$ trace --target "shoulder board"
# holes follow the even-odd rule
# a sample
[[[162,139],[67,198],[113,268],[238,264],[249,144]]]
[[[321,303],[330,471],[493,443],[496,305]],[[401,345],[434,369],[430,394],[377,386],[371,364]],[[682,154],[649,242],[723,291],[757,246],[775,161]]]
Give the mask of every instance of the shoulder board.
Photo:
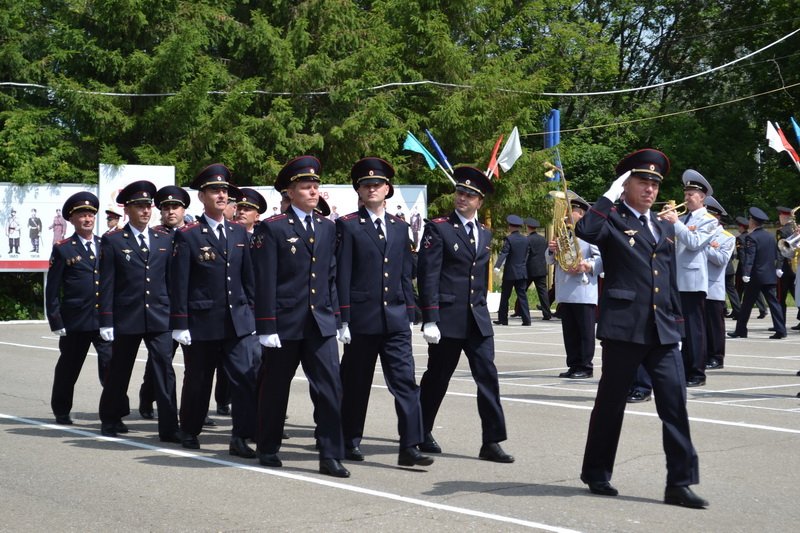
[[[716,220],[716,217],[713,215],[707,212],[704,214],[704,218],[708,218]]]
[[[122,228],[117,227],[106,232],[105,235],[110,235],[108,236],[121,232],[122,230]]]
[[[188,231],[197,227],[201,225],[199,221],[195,221],[185,225],[185,226],[179,229],[179,231],[184,232]]]
[[[318,214],[315,219],[318,223],[323,223],[321,224],[329,223],[334,224],[334,222],[326,217],[320,214]]]
[[[722,234],[728,237],[734,238],[734,235],[726,230],[723,229],[722,232]]]
[[[275,215],[267,219],[266,222],[272,223],[281,220],[288,218],[288,216],[284,213],[276,215]]]
[[[61,246],[70,242],[71,242],[71,238],[66,238],[62,240],[55,243],[56,246]]]
[[[159,225],[151,228],[157,232],[165,234],[170,234],[170,230],[165,226],[163,225]]]
[[[431,222],[437,224],[444,223],[448,222],[449,218],[447,217],[441,217],[433,219],[432,218]]]
[[[359,216],[358,212],[353,212],[342,216],[340,216],[338,220],[346,221],[349,220],[356,218]]]
[[[407,223],[405,220],[395,215],[390,215],[392,214],[387,213],[387,218],[395,223]]]

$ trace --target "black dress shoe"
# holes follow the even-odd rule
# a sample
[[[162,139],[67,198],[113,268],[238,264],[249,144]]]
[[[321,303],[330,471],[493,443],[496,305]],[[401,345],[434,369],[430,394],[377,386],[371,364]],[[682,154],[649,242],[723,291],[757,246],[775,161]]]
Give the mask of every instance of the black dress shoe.
[[[771,327],[767,329],[769,330],[768,331],[776,332],[774,331],[776,331],[775,327]]]
[[[514,463],[514,457],[504,452],[497,442],[483,444],[479,453],[479,458],[485,460],[501,463]]]
[[[767,313],[761,313],[756,317],[759,319],[764,319],[767,315],[768,317]]]
[[[547,315],[549,316],[543,316],[542,319],[544,321],[549,321],[553,319],[552,315]]]
[[[118,433],[116,430],[116,423],[101,423],[101,435],[108,437],[118,437]]]
[[[168,434],[159,436],[159,440],[162,442],[175,443],[182,443],[183,437],[180,432],[176,430],[175,432]]]
[[[788,335],[780,333],[775,333],[768,338],[773,339],[782,339],[786,337]]]
[[[350,472],[344,467],[342,465],[338,459],[326,458],[328,459],[320,459],[319,464],[319,472],[328,475],[335,477],[344,478],[350,477]]]
[[[182,436],[181,443],[182,447],[188,449],[200,449],[199,442],[197,436],[188,434],[183,434]]]
[[[215,421],[214,421],[209,417],[207,415],[203,423],[204,428],[205,427],[214,427],[217,425]]]
[[[800,324],[795,325],[790,328],[792,330],[800,330]]]
[[[797,371],[796,375],[799,376],[800,376],[800,371]]]
[[[588,485],[590,492],[594,494],[606,496],[618,496],[618,490],[614,487],[607,481],[588,481],[581,475],[581,480]]]
[[[230,414],[230,406],[226,404],[218,404],[216,410],[217,414],[220,415],[225,416],[229,416]]]
[[[703,378],[699,377],[692,377],[687,380],[686,385],[688,387],[694,387],[705,386],[707,381]]]
[[[282,467],[282,462],[276,453],[259,453],[258,457],[259,462],[262,466],[278,468],[276,467]]]
[[[240,437],[232,437],[229,444],[229,454],[232,456],[237,456],[248,459],[256,457],[256,453],[253,449],[249,447],[244,439]]]
[[[439,445],[433,437],[430,432],[425,435],[424,441],[417,448],[422,452],[429,453],[442,453],[441,447]]]
[[[120,420],[114,423],[115,428],[115,432],[124,434],[129,432],[128,427]]]
[[[508,325],[508,322],[506,321],[496,320],[492,322],[496,325]]]
[[[73,421],[70,416],[68,414],[64,415],[55,415],[55,420],[57,424],[64,425],[72,425]]]
[[[364,461],[365,457],[358,446],[351,448],[347,448],[345,451],[345,458],[352,461]]]
[[[647,393],[642,391],[635,390],[629,394],[627,398],[627,403],[639,403],[646,402],[651,400],[651,393]]]
[[[711,370],[720,369],[724,368],[723,362],[717,359],[711,359],[706,365],[706,369]]]
[[[416,465],[423,466],[429,466],[434,462],[434,458],[422,454],[416,447],[412,446],[413,447],[404,448],[400,449],[398,456],[398,465],[411,467]]]
[[[728,337],[733,338],[747,338],[747,334],[742,335],[738,334],[735,332],[728,332],[727,335]]]
[[[138,410],[141,417],[141,418],[145,419],[150,420],[154,419],[154,412],[152,408],[148,409],[144,406],[140,406]]]
[[[531,326],[531,322],[529,321],[527,322],[522,322],[521,326]]]
[[[515,313],[508,316],[511,318],[521,318],[522,315],[517,313]]]
[[[570,379],[585,379],[593,377],[593,371],[581,370],[574,370],[576,371],[571,371],[567,377]]]
[[[710,503],[696,494],[687,486],[666,486],[665,493],[664,502],[668,504],[700,509],[707,507]]]

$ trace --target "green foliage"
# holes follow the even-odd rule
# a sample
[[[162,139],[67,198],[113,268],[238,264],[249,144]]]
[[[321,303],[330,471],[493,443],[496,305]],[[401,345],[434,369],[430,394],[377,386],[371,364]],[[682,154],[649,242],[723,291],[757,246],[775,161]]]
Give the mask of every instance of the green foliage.
[[[33,319],[40,320],[44,318],[43,303],[43,285],[41,273],[2,273],[0,277],[0,285],[3,289],[0,293],[0,321],[15,320],[26,320]]]

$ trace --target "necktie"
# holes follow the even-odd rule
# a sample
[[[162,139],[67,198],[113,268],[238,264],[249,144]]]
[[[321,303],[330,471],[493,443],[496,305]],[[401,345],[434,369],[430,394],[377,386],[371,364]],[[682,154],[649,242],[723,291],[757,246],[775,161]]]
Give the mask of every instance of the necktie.
[[[649,227],[648,220],[646,215],[640,215],[639,219],[643,226],[643,233],[649,242],[655,244],[655,239]]]
[[[218,238],[223,250],[223,253],[226,253],[227,249],[227,243],[222,224],[217,225],[218,233]]]
[[[379,217],[375,220],[376,228],[379,238],[381,240],[385,239],[385,235],[382,229],[382,221]]]
[[[93,251],[92,250],[92,242],[90,241],[89,240],[86,244],[86,249],[89,254],[92,255]]]
[[[468,222],[466,225],[467,231],[469,237],[470,243],[474,245],[477,248],[474,232],[474,226],[472,222]]]
[[[146,254],[149,252],[148,248],[145,241],[144,234],[139,234],[139,238],[141,249],[142,252]]]
[[[305,220],[306,230],[309,237],[309,242],[314,242],[314,231],[312,222],[312,218],[310,215],[306,215]]]

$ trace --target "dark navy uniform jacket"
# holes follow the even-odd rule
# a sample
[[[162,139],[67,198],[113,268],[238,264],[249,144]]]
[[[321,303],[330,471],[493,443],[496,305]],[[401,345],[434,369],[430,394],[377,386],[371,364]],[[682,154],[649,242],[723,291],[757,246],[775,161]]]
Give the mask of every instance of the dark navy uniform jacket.
[[[348,322],[351,333],[376,335],[407,330],[414,321],[415,304],[411,279],[412,271],[412,256],[407,223],[396,217],[386,213],[385,233],[387,239],[381,239],[366,209],[362,208],[357,212],[340,217],[336,222],[338,243],[337,250],[337,276],[336,281],[342,322]]]
[[[545,237],[537,233],[530,233],[527,237],[529,248],[527,262],[527,275],[528,279],[533,279],[539,277],[547,276],[547,266],[545,254],[548,248],[548,243]]]
[[[211,232],[205,217],[201,216],[197,222],[183,227],[175,232],[173,257],[170,268],[170,298],[171,308],[170,329],[177,330],[189,329],[193,341],[221,340],[225,338],[225,320],[230,317],[237,337],[249,336],[255,329],[253,310],[254,290],[254,276],[250,252],[249,237],[244,227],[234,222],[224,221],[228,254],[224,254],[216,234]]]
[[[576,233],[581,239],[598,246],[602,257],[605,277],[599,304],[600,311],[596,338],[643,344],[670,344],[679,342],[685,333],[677,286],[674,229],[671,223],[658,220],[655,213],[651,211],[650,216],[659,229],[660,237],[655,245],[643,236],[643,226],[636,216],[623,203],[616,207],[606,197],[601,197],[576,225]]]
[[[338,297],[335,282],[337,271],[335,251],[336,243],[336,232],[334,223],[317,213],[313,213],[314,237],[312,243],[306,232],[304,222],[298,219],[291,207],[287,213],[271,217],[261,223],[253,238],[253,260],[256,267],[256,332],[261,335],[277,333],[282,340],[301,340],[304,336],[304,329],[309,318],[315,321],[323,337],[333,336],[341,325]]]
[[[520,234],[519,231],[514,231],[508,235],[504,239],[503,245],[495,266],[497,269],[504,265],[503,276],[503,280],[519,280],[528,278],[527,269],[527,264],[529,245],[528,238]]]
[[[749,232],[746,236],[744,242],[744,254],[742,275],[751,277],[751,283],[763,285],[777,285],[777,277],[776,270],[780,264],[776,241],[767,231],[760,227]]]
[[[148,253],[142,252],[141,244],[134,236],[129,223],[124,228],[108,232],[102,237],[100,265],[101,271],[100,298],[100,327],[114,327],[116,334],[135,335],[150,332],[169,331],[170,302],[168,292],[169,266],[173,251],[173,238],[171,234],[151,228],[146,229],[149,241]]]
[[[471,313],[482,337],[492,336],[493,332],[486,299],[492,233],[480,223],[474,231],[478,237],[478,248],[469,242],[469,238],[457,215],[454,211],[449,217],[437,218],[426,224],[421,247],[418,256],[418,287],[424,323],[436,322],[443,337],[463,339],[468,337],[471,325],[468,317]]]
[[[99,269],[95,259],[91,259],[90,255],[76,233],[70,237],[54,244],[50,259],[50,264],[46,279],[46,312],[51,331],[65,329],[69,332],[85,332],[99,329],[98,315]],[[97,236],[93,236],[93,256],[99,250],[100,240]]]

